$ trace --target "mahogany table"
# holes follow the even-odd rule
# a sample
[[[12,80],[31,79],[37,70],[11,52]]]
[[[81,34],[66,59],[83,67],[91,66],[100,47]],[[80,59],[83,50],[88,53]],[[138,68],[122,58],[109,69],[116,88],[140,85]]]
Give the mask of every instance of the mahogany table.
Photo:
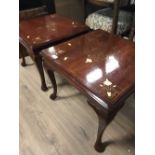
[[[45,81],[41,58],[39,54],[41,50],[48,47],[64,41],[71,38],[86,32],[89,31],[89,28],[83,24],[64,17],[54,14],[55,15],[50,15],[38,17],[20,22],[19,27],[19,37],[20,47],[22,44],[22,47],[26,48],[26,49],[28,53],[34,61],[39,72],[41,79],[41,86],[42,90],[47,90],[47,87]],[[24,55],[24,53],[21,53],[22,57],[22,65],[24,66],[26,65]]]
[[[51,96],[52,100],[56,98],[57,88],[55,80],[53,70],[59,73],[62,75],[73,85],[88,98],[88,102],[95,111],[99,119],[99,123],[96,143],[95,144],[95,149],[101,153],[105,148],[106,144],[101,142],[101,139],[103,132],[108,124],[112,121],[114,117],[123,105],[128,96],[134,91],[134,70],[135,46],[133,42],[108,33],[104,31],[100,30],[96,30],[83,35],[79,37],[75,38],[63,43],[56,46],[53,46],[42,51],[41,54],[43,58],[43,63],[46,70],[50,78],[53,85],[54,91]]]

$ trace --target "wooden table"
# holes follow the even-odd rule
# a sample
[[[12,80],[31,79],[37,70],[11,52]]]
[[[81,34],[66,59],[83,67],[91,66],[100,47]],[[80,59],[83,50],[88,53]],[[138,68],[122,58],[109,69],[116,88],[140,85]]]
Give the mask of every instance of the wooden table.
[[[41,79],[41,86],[42,90],[47,90],[47,87],[45,81],[41,58],[39,54],[41,50],[48,47],[59,43],[76,36],[89,31],[89,28],[83,24],[64,17],[54,14],[55,15],[50,15],[38,17],[29,20],[21,21],[19,27],[19,36],[20,46],[25,47],[28,53],[34,61],[36,65],[40,75]],[[25,54],[21,53],[22,57],[22,65],[24,66],[26,65],[24,55]]]
[[[95,144],[95,149],[100,152],[101,152],[105,149],[106,143],[102,143],[101,139],[103,132],[108,124],[112,121],[114,117],[123,105],[126,99],[134,90],[134,70],[135,46],[133,42],[128,40],[123,39],[117,36],[113,35],[101,30],[96,30],[83,35],[58,45],[59,46],[53,46],[49,48],[42,51],[41,54],[43,57],[43,62],[44,66],[48,73],[50,78],[53,85],[54,91],[51,96],[52,100],[56,98],[57,88],[55,80],[53,70],[59,73],[63,76],[73,85],[88,98],[88,102],[95,111],[97,115],[99,120],[99,124],[96,143]]]

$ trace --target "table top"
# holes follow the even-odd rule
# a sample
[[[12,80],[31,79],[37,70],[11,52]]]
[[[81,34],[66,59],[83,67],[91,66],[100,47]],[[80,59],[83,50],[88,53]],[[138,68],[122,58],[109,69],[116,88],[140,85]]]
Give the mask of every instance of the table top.
[[[42,51],[41,53],[45,62],[53,67],[53,69],[61,73],[73,83],[83,92],[87,95],[92,97],[95,100],[101,104],[107,107],[112,107],[116,105],[120,100],[128,95],[134,88],[134,79],[135,73],[134,69],[135,57],[135,45],[133,42],[111,34],[101,30],[97,30],[88,33],[76,38],[70,40],[56,46],[51,47]]]
[[[68,38],[78,34],[89,30],[89,28],[85,25],[81,23],[55,14],[51,15],[49,15],[33,18],[35,19],[24,20],[26,21],[21,21],[19,25],[19,35],[20,43],[24,44],[23,45],[31,47],[33,49],[48,45]]]

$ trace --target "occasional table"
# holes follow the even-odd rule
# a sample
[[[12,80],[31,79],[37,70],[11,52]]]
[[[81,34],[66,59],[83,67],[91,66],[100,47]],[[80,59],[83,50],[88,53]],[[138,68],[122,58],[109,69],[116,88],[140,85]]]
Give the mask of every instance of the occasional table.
[[[54,14],[53,15],[49,15],[45,16],[37,17],[36,18],[23,21],[20,22],[19,27],[19,38],[20,46],[21,46],[26,49],[28,53],[34,61],[39,72],[41,79],[41,86],[42,90],[47,90],[47,87],[45,81],[41,58],[39,54],[41,50],[53,45],[57,44],[71,38],[81,34],[89,31],[89,28],[83,24],[67,18]],[[24,54],[21,53],[22,57],[22,65],[24,66],[26,65],[25,60]]]
[[[43,63],[46,70],[50,78],[53,85],[54,91],[51,96],[52,100],[56,98],[57,88],[56,82],[53,71],[56,71],[64,77],[81,92],[86,96],[90,105],[95,111],[98,117],[99,123],[96,143],[95,144],[95,149],[101,153],[105,148],[106,144],[101,142],[102,135],[104,131],[107,126],[113,119],[117,113],[124,104],[124,102],[127,98],[134,90],[134,78],[135,47],[134,42],[127,40],[115,35],[106,32],[101,30],[96,30],[83,35],[65,42],[56,46],[51,47],[42,51],[41,54],[43,58]]]

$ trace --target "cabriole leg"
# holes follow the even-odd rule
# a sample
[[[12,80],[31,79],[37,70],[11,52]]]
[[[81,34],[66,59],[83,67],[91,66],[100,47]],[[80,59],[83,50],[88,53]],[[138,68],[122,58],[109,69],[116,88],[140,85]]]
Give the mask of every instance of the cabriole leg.
[[[107,109],[106,109],[97,103],[96,103],[92,101],[88,101],[89,105],[93,108],[96,113],[98,117],[98,127],[97,138],[94,146],[95,150],[99,152],[103,152],[108,144],[107,142],[102,142],[102,137],[105,130],[109,123],[112,121],[115,116],[117,112],[118,111],[110,111]]]
[[[41,81],[41,88],[44,92],[45,91],[48,89],[46,85],[44,73],[43,69],[42,60],[41,56],[35,56],[35,59],[34,59],[37,69],[38,69]]]
[[[48,75],[53,86],[53,92],[50,96],[50,97],[52,100],[56,99],[57,95],[57,86],[54,73],[51,69],[49,69],[45,62],[43,62],[44,66],[45,69]]]
[[[98,126],[98,130],[97,137],[94,147],[98,152],[103,152],[105,150],[105,146],[103,142],[102,144],[102,138],[103,132],[104,132],[107,125],[107,123],[105,119],[98,115],[98,124],[99,122]]]
[[[20,55],[22,59],[21,65],[24,67],[26,66],[26,62],[25,57],[23,49],[24,51],[24,49],[20,43],[19,44],[19,49]]]

